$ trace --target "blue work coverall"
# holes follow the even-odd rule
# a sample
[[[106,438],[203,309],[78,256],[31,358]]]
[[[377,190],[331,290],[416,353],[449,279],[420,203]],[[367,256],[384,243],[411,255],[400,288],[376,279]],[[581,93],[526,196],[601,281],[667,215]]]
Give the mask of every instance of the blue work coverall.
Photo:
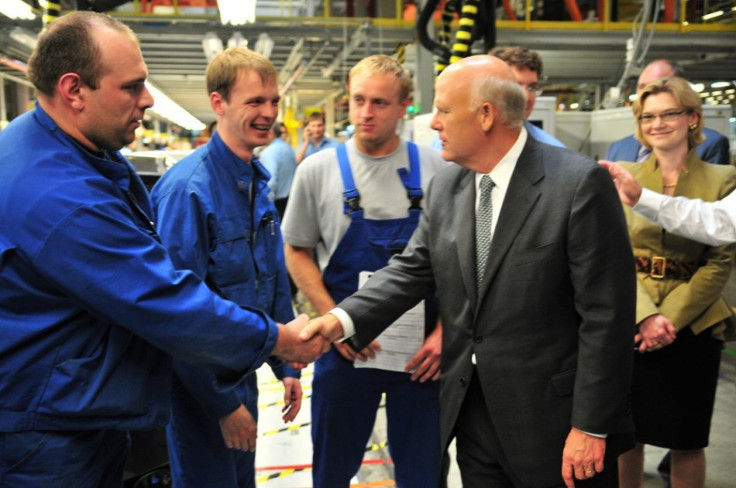
[[[0,396],[0,485],[7,487],[71,486],[88,488],[121,484],[129,429],[150,429],[164,426],[169,419],[171,387],[171,354],[216,373],[219,386],[233,386],[258,368],[272,352],[278,336],[277,325],[261,310],[239,306],[214,294],[194,272],[176,269],[155,231],[148,194],[130,164],[117,152],[94,154],[66,135],[39,106],[12,121],[0,134]]]
[[[225,145],[217,131],[207,144],[179,162],[163,175],[152,191],[158,231],[176,267],[193,271],[220,295],[241,305],[257,307],[279,322],[286,323],[294,318],[285,264],[279,219],[267,186],[270,175],[255,157],[249,165],[238,157]],[[244,404],[257,422],[257,375],[250,375],[235,389],[225,392],[217,391],[212,373],[175,359],[173,368],[176,374],[171,421],[167,429],[167,441],[173,476],[177,487],[216,486],[220,488],[255,487],[254,452],[227,449],[217,420]],[[272,367],[277,378],[300,376],[291,368],[273,361]]]

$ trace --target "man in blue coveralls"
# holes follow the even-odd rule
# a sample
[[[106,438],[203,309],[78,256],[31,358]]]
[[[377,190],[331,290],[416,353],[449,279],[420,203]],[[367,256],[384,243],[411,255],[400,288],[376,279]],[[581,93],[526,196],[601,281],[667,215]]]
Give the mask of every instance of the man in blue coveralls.
[[[135,130],[153,99],[144,83],[148,73],[134,34],[128,27],[107,15],[75,11],[53,22],[40,38],[27,66],[39,98],[35,109],[13,120],[0,134],[0,400],[0,485],[6,488],[74,487],[79,488],[121,487],[128,446],[127,430],[163,427],[169,420],[171,388],[171,355],[216,373],[216,382],[223,388],[234,386],[274,354],[287,361],[310,362],[328,348],[323,342],[302,343],[297,334],[307,322],[306,315],[285,326],[277,324],[263,310],[239,306],[213,293],[195,273],[176,269],[157,235],[146,188],[118,149],[134,140]]]
[[[276,69],[266,57],[244,48],[229,48],[215,57],[206,69],[206,83],[211,106],[217,118],[218,129],[204,146],[179,162],[163,175],[152,191],[158,231],[176,267],[190,270],[202,277],[213,291],[241,305],[259,308],[277,321],[286,322],[294,318],[283,252],[279,217],[269,194],[269,173],[253,154],[254,149],[267,143],[269,132],[278,114],[279,93]],[[258,388],[256,375],[250,375],[237,388],[220,393],[215,386],[214,373],[175,359],[174,363],[175,379],[171,421],[167,427],[167,443],[175,487],[190,487],[255,488],[255,459]],[[297,373],[285,366],[271,364],[275,374],[285,385],[285,421],[292,421],[300,409],[302,392]]]
[[[343,146],[321,151],[307,158],[297,169],[283,225],[287,264],[293,280],[320,314],[328,312],[336,303],[357,290],[360,272],[383,267],[394,252],[401,252],[419,222],[423,192],[433,174],[448,166],[437,151],[405,141],[397,135],[397,127],[409,104],[412,82],[408,73],[396,60],[388,56],[379,55],[365,58],[351,70],[349,86],[349,116],[356,135]],[[312,403],[313,485],[320,488],[346,488],[359,469],[374,423],[381,396],[385,391],[389,449],[395,465],[395,476],[398,487],[419,488],[438,486],[440,464],[439,415],[439,357],[441,346],[441,330],[434,312],[426,314],[423,344],[401,371],[354,367],[353,360],[374,354],[372,350],[355,351],[346,343],[336,344],[332,354],[315,363]],[[317,253],[318,265],[312,258],[313,248]]]
[[[286,140],[288,134],[286,128],[283,123],[279,122],[273,125],[271,132],[272,141],[268,145],[260,154],[260,160],[271,176],[268,184],[277,210],[280,218],[283,218],[284,213],[288,200],[294,175],[297,165],[293,148]]]

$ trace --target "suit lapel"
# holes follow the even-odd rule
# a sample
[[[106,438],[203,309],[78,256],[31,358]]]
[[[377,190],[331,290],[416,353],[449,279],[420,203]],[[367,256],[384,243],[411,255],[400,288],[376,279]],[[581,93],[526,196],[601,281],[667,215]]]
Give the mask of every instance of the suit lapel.
[[[536,184],[544,177],[542,161],[543,155],[541,148],[533,139],[529,137],[516,165],[508,187],[492,240],[484,284],[479,293],[479,298],[474,308],[477,316],[482,299],[488,291],[504,259],[514,242],[528,215],[532,210],[541,193]]]
[[[656,158],[652,152],[648,160],[638,163],[642,165],[640,172],[639,170],[637,177],[641,185],[646,188],[651,189],[659,193],[663,192],[662,183],[662,175],[656,163]]]
[[[458,209],[462,209],[460,216],[470,216],[470,218],[460,218],[457,229],[457,251],[462,281],[465,288],[466,296],[470,298],[471,309],[474,309],[477,302],[477,293],[475,285],[475,240],[474,236],[475,208],[475,187],[474,183],[475,173],[467,170],[460,178],[455,197],[455,204]]]

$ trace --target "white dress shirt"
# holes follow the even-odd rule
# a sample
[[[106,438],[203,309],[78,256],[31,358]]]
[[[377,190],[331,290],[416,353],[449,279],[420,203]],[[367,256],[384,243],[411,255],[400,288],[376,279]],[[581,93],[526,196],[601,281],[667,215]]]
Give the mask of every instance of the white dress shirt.
[[[736,191],[716,202],[705,202],[699,199],[690,199],[683,197],[674,197],[660,194],[644,188],[638,202],[632,209],[649,219],[669,232],[704,243],[711,245],[721,245],[736,242]]]

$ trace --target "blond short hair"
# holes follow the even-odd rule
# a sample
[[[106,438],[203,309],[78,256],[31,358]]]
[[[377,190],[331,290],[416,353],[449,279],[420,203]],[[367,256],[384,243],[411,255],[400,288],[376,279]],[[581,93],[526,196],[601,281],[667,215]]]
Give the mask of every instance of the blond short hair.
[[[373,55],[365,58],[360,61],[351,69],[349,74],[350,78],[363,74],[375,75],[376,74],[387,74],[395,76],[399,83],[399,101],[402,102],[410,98],[412,91],[413,85],[410,73],[393,57],[386,55]]]
[[[254,71],[259,74],[264,83],[277,79],[277,71],[269,59],[262,55],[243,47],[230,47],[217,55],[208,66],[205,74],[207,91],[208,95],[214,92],[219,93],[225,101],[229,101],[230,92],[239,74],[243,72]]]

